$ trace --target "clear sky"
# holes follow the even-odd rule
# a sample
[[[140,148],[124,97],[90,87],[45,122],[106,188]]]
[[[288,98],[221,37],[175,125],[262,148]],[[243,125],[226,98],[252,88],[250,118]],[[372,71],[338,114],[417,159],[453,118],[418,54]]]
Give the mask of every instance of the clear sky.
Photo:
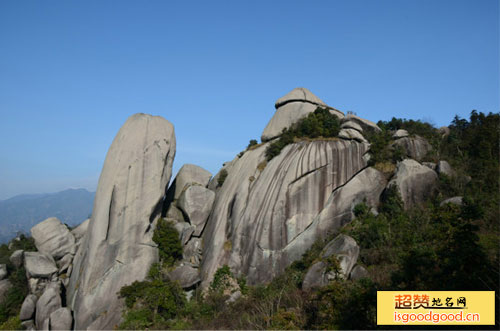
[[[198,164],[215,174],[223,163],[245,148],[251,138],[258,139],[275,110],[274,101],[295,87],[307,87],[329,105],[374,121],[400,117],[432,121],[437,126],[447,125],[456,114],[466,118],[473,108],[484,112],[499,112],[499,4],[498,0],[294,1],[15,1],[2,0],[0,6],[0,200],[22,193],[39,193],[79,187],[95,190],[106,152],[119,128],[132,113],[141,112],[163,116],[174,124],[177,138],[177,151],[174,173],[185,163]]]

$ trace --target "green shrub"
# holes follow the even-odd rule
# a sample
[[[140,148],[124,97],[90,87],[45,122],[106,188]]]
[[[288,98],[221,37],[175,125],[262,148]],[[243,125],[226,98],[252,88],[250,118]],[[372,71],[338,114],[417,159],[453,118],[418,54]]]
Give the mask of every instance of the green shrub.
[[[222,169],[220,172],[220,173],[217,180],[217,187],[222,187],[222,186],[228,175],[228,173],[226,169]]]
[[[268,161],[280,154],[281,150],[286,146],[294,142],[294,138],[329,138],[338,136],[340,129],[340,123],[338,119],[335,115],[331,114],[329,110],[325,108],[318,107],[314,112],[308,114],[308,116],[302,119],[289,128],[284,129],[280,137],[271,143],[266,150],[266,157]]]
[[[251,140],[250,140],[248,145],[247,148],[248,149],[249,149],[254,146],[258,145],[258,144],[257,140],[253,139]]]
[[[224,265],[218,269],[214,275],[213,281],[211,282],[210,286],[211,290],[215,291],[219,291],[224,290],[227,286],[231,285],[229,283],[229,279],[233,277],[233,275],[228,265]]]
[[[160,258],[165,265],[173,265],[175,261],[182,259],[182,247],[177,230],[174,228],[172,223],[167,221],[163,219],[159,219],[155,230],[153,236],[153,240],[158,246]]]

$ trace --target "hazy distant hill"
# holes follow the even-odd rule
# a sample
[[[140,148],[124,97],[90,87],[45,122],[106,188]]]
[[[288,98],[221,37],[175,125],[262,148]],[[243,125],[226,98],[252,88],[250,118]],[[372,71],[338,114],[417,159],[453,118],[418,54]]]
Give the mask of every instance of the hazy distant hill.
[[[70,189],[59,192],[48,194],[25,194],[16,196],[6,200],[0,200],[0,242],[5,242],[12,238],[19,231],[28,233],[32,226],[49,217],[57,217],[63,222],[71,226],[79,224],[91,214],[95,193],[82,189]]]

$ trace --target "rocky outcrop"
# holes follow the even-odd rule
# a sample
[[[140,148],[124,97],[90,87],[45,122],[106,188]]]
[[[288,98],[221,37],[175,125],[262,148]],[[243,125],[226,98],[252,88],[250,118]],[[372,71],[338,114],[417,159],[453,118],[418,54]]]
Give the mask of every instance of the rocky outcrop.
[[[87,231],[90,220],[91,219],[87,219],[79,225],[74,228],[71,232],[73,235],[76,241],[79,242],[83,237]]]
[[[2,279],[4,280],[0,280],[0,305],[5,299],[5,297],[8,291],[12,286],[12,283],[7,279]]]
[[[363,132],[363,130],[361,126],[357,123],[356,122],[351,120],[347,120],[341,124],[341,129],[352,129],[357,131],[361,133]]]
[[[124,286],[145,278],[151,264],[158,260],[158,251],[152,239],[154,227],[160,215],[166,191],[171,175],[171,170],[175,152],[175,142],[174,129],[171,123],[160,117],[141,114],[137,114],[130,117],[119,131],[108,152],[99,181],[92,214],[86,234],[73,261],[73,270],[67,292],[67,302],[74,312],[76,329],[113,329],[120,321],[123,304],[123,300],[118,300],[116,293]]]
[[[356,281],[363,278],[369,278],[369,274],[367,270],[362,266],[360,265],[356,265],[352,270],[349,276],[350,279],[354,281]]]
[[[341,129],[338,136],[343,139],[350,139],[355,140],[359,142],[368,143],[368,142],[363,136],[360,132],[354,129],[348,128],[344,128],[342,129]]]
[[[453,169],[447,161],[446,161],[440,160],[437,165],[436,170],[438,174],[443,174],[447,176],[451,177],[455,175],[455,173]]]
[[[276,109],[276,113],[275,114],[265,128],[261,137],[262,142],[268,141],[280,135],[284,129],[289,127],[300,119],[305,117],[310,113],[315,111],[318,107],[328,108],[332,114],[336,115],[339,118],[343,118],[344,114],[338,110],[329,107],[309,90],[305,88],[296,88],[278,100],[275,105]]]
[[[184,164],[179,171],[172,184],[169,188],[169,193],[172,192],[173,196],[173,200],[177,200],[181,195],[189,186],[194,185],[198,185],[203,187],[207,186],[212,176],[212,174],[206,170],[196,165],[190,164]]]
[[[413,137],[404,137],[396,140],[393,144],[393,146],[397,146],[402,147],[408,157],[415,160],[420,161],[426,156],[429,151],[431,151],[432,147],[426,140],[419,136]]]
[[[409,135],[408,131],[407,131],[403,129],[400,129],[396,131],[392,136],[393,138],[398,139],[406,137],[410,136]]]
[[[436,172],[414,160],[406,159],[398,163],[395,176],[390,181],[389,186],[395,185],[399,192],[404,203],[405,208],[407,209],[414,206],[422,204],[426,199],[434,194],[437,187],[438,178]]]
[[[201,281],[199,270],[188,264],[184,264],[177,267],[168,274],[169,278],[173,281],[179,282],[179,285],[183,288],[189,288]]]
[[[367,145],[352,141],[329,141],[299,142],[286,147],[266,165],[265,152],[267,143],[245,153],[233,161],[223,185],[219,190],[203,236],[202,278],[206,287],[216,269],[227,263],[236,274],[245,274],[250,284],[267,281],[283,271],[285,267],[301,256],[314,241],[316,232],[307,240],[298,245],[293,244],[301,234],[312,226],[319,213],[325,208],[333,192],[347,182],[367,165],[362,155],[367,151]],[[321,225],[328,229],[335,224],[325,219]],[[294,246],[293,253],[288,251],[290,246]]]
[[[54,217],[51,217],[31,228],[31,233],[38,251],[42,253],[50,254],[52,256],[56,259],[60,258],[67,254],[75,254],[75,239],[67,227],[58,219]]]

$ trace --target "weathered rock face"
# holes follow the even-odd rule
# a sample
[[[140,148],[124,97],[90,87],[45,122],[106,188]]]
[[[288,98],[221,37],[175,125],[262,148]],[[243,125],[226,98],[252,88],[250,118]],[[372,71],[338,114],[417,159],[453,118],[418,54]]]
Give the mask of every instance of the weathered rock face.
[[[173,281],[177,281],[182,288],[189,288],[201,281],[199,270],[190,265],[185,264],[176,268],[169,273],[169,278]]]
[[[357,116],[352,114],[348,114],[341,120],[343,125],[346,122],[352,122],[357,124],[364,130],[362,131],[371,132],[380,132],[381,130],[375,123]]]
[[[460,206],[463,204],[463,197],[459,196],[455,196],[457,197],[453,197],[446,199],[440,203],[440,206],[443,206],[447,204],[452,204]]]
[[[426,140],[419,136],[413,137],[404,137],[396,140],[393,144],[394,145],[402,147],[406,151],[406,155],[410,158],[419,161],[423,159],[432,148],[432,147]]]
[[[7,270],[7,266],[4,264],[0,264],[0,280],[4,279],[7,275],[8,274]]]
[[[174,200],[178,199],[186,188],[191,185],[199,185],[203,187],[207,186],[212,175],[211,173],[204,169],[196,165],[190,164],[184,164],[179,171],[172,184],[169,188],[169,191],[173,190],[173,198]]]
[[[73,261],[73,270],[67,292],[68,304],[74,311],[76,329],[113,329],[120,321],[123,304],[122,300],[118,300],[117,295],[121,287],[145,278],[151,264],[158,260],[158,251],[152,239],[155,223],[160,214],[166,188],[171,176],[171,169],[175,153],[175,138],[173,125],[164,118],[142,114],[137,114],[130,117],[117,134],[108,152],[99,181],[92,214],[86,234]]]
[[[0,280],[0,304],[3,303],[3,302],[8,291],[12,286],[12,283],[7,279],[3,279],[5,280]]]
[[[403,129],[400,129],[398,130],[394,133],[392,137],[396,139],[407,137],[409,136],[409,135],[408,131],[407,131]]]
[[[436,188],[438,179],[436,172],[414,160],[406,159],[398,163],[398,164],[395,176],[390,181],[389,186],[396,185],[396,186],[400,193],[406,209],[420,204],[427,198],[431,196]]]
[[[58,269],[54,260],[51,255],[35,252],[24,252],[24,266],[29,277],[42,278],[49,278],[50,276],[58,271]]]
[[[309,90],[305,88],[296,88],[280,99],[275,103],[276,112],[266,127],[261,137],[262,141],[268,141],[280,135],[284,129],[289,127],[296,122],[310,113],[315,111],[318,106],[329,108],[330,112],[339,118],[343,118],[344,114],[338,110],[329,107]]]
[[[354,281],[364,278],[369,278],[369,274],[367,270],[362,266],[360,265],[356,265],[352,270],[349,277],[350,277],[350,279]]]
[[[44,253],[52,255],[56,259],[57,259],[69,253],[74,255],[75,251],[75,239],[67,227],[58,219],[54,217],[51,217],[39,223],[32,228],[31,229],[31,233],[38,251]]]
[[[455,173],[453,169],[447,161],[439,161],[437,165],[436,170],[438,173],[439,174],[443,174],[447,176],[452,177]]]
[[[329,141],[299,142],[286,147],[262,169],[265,159],[266,144],[247,152],[240,158],[233,161],[223,186],[219,190],[203,236],[202,276],[205,286],[211,281],[211,277],[218,267],[228,264],[236,274],[243,273],[250,284],[268,281],[305,252],[315,240],[317,233],[313,232],[311,240],[305,240],[296,245],[295,241],[314,223],[315,219],[327,204],[334,190],[347,183],[352,177],[366,166],[363,156],[369,146],[353,141]],[[330,229],[334,222],[323,221],[323,228]],[[289,250],[293,245],[293,255]]]
[[[67,307],[63,307],[56,310],[50,314],[50,330],[70,330],[72,325],[73,319],[71,313],[71,312]]]
[[[341,129],[338,136],[341,138],[346,139],[352,139],[357,141],[360,142],[368,143],[368,142],[363,136],[360,132],[354,129],[348,128],[345,128]]]
[[[17,269],[18,268],[23,264],[24,255],[24,251],[22,250],[16,250],[11,256],[9,259]]]
[[[91,219],[87,219],[79,225],[72,230],[71,232],[73,235],[76,241],[79,241],[84,236],[87,231],[90,220]]]

